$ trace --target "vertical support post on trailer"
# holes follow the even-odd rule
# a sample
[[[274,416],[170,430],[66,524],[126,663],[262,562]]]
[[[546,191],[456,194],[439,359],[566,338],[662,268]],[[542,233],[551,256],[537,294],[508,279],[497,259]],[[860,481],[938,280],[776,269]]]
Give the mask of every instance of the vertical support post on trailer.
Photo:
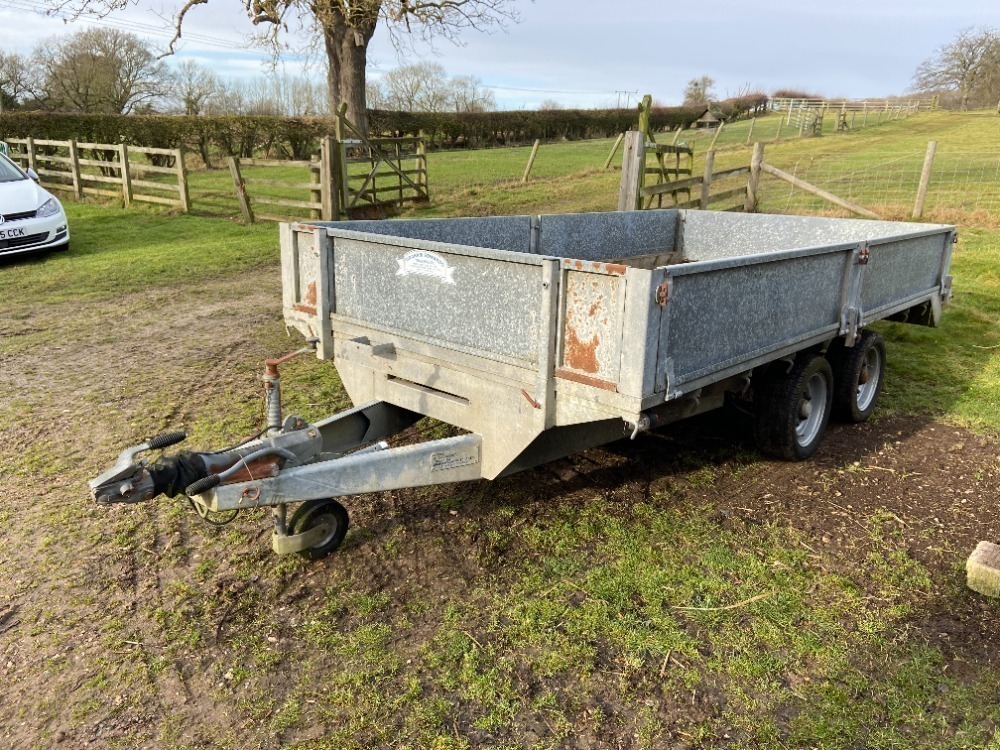
[[[333,276],[333,254],[334,250],[333,241],[324,227],[317,227],[314,231],[313,235],[318,258],[316,311],[318,332],[317,353],[320,358],[326,360],[334,360],[333,336],[331,325],[331,314],[333,310],[335,291],[332,284]]]
[[[538,372],[534,400],[541,412],[539,418],[543,430],[555,425],[555,383],[554,376],[558,338],[560,327],[557,322],[560,301],[560,288],[562,277],[562,268],[559,260],[545,260],[542,267],[542,304],[539,325],[539,347]]]

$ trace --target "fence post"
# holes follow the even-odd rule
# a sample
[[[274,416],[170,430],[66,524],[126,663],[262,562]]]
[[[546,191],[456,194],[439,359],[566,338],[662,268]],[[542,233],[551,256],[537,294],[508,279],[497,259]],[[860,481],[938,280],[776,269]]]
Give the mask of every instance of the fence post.
[[[650,94],[645,94],[642,99],[639,106],[639,113],[638,130],[644,134],[644,137],[651,132],[650,119],[650,114],[652,98]]]
[[[778,142],[780,138],[784,124],[784,118],[780,118],[778,122],[778,126],[776,135],[773,142]]]
[[[244,219],[249,224],[254,223],[254,217],[246,187],[245,182],[242,177],[238,157],[229,157],[229,166],[236,193]]]
[[[746,145],[748,145],[752,142],[752,138],[753,132],[757,118],[755,117],[751,119],[751,123],[746,141]]]
[[[74,196],[77,201],[82,200],[83,195],[77,142],[75,139],[69,141],[68,149],[69,153],[71,172]]]
[[[747,188],[747,194],[744,206],[744,212],[755,212],[758,204],[758,189],[764,154],[764,144],[760,142],[755,142],[750,167],[751,171],[749,176]]]
[[[322,204],[320,208],[312,208],[310,211],[310,218],[315,219],[323,219],[323,197],[321,173],[322,167],[318,164],[310,163],[310,182],[313,186],[310,190],[310,202]]]
[[[617,151],[625,137],[625,133],[623,131],[618,137],[615,142],[611,151],[604,164],[604,169],[608,169]]]
[[[175,151],[175,163],[178,181],[179,194],[182,212],[187,213],[190,211],[190,198],[188,180],[183,148],[177,148]]]
[[[937,142],[932,140],[928,144],[913,211],[912,219],[920,219],[923,213],[925,201],[931,175],[933,161],[936,153]]]
[[[338,185],[340,171],[337,167],[337,162],[335,156],[339,151],[339,144],[336,144],[331,136],[327,135],[321,138],[321,162],[320,167],[321,191],[323,207],[322,212],[324,221],[340,221],[340,206]]]
[[[119,165],[122,187],[122,191],[124,207],[128,208],[132,204],[133,194],[127,145],[123,143],[118,147],[119,157]]]
[[[724,128],[725,122],[720,122],[718,127],[708,148],[709,151],[713,151],[717,140],[719,136],[722,132]]]
[[[335,183],[337,190],[335,201],[335,215],[346,220],[350,218],[349,208],[351,204],[350,187],[350,178],[346,147],[344,143],[345,137],[345,130],[344,121],[346,117],[347,106],[346,102],[341,104],[337,111],[337,117],[334,123],[335,127],[334,144],[336,148],[333,157],[333,166],[336,172]]]
[[[417,143],[418,167],[422,172],[418,175],[418,185],[422,188],[425,200],[429,200],[429,186],[425,132],[421,129],[418,134],[419,139]]]
[[[703,180],[701,187],[700,205],[699,206],[701,210],[707,210],[709,203],[709,196],[714,168],[714,160],[715,152],[710,150],[706,152]]]
[[[25,146],[27,158],[27,166],[37,172],[35,153],[35,146],[33,137],[29,136],[26,139],[26,144]]]
[[[640,208],[640,191],[644,177],[645,163],[645,134],[638,131],[629,131],[626,135],[623,156],[623,163],[617,211],[624,211],[636,210]]]
[[[404,195],[403,166],[403,150],[401,141],[397,140],[395,143],[396,167],[398,171],[397,177],[398,187],[398,204],[401,209],[404,202]],[[375,197],[378,201],[377,193]]]
[[[540,139],[535,139],[525,170],[521,179],[522,184],[526,183],[528,179],[540,145]]]

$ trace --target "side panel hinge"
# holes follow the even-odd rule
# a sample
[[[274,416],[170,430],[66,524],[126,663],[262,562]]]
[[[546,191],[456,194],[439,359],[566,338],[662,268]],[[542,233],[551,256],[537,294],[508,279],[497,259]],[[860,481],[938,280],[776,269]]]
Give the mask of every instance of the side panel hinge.
[[[867,265],[869,261],[870,253],[870,247],[866,244],[861,244],[858,249],[858,258],[857,263],[860,265]]]
[[[655,303],[664,308],[666,306],[670,298],[672,290],[672,279],[668,278],[656,287],[655,294]]]

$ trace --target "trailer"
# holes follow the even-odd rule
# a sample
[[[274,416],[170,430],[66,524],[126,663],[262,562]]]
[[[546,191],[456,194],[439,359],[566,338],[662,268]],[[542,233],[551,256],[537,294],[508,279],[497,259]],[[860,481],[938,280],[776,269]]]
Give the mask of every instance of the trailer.
[[[753,411],[756,441],[763,452],[782,459],[806,459],[818,448],[831,415],[852,423],[866,420],[877,403],[884,379],[886,351],[882,337],[865,326],[883,318],[936,326],[951,294],[950,261],[956,230],[944,225],[681,210],[423,220],[292,223],[280,225],[284,320],[304,335],[309,346],[264,364],[267,424],[254,438],[220,451],[177,454],[150,461],[138,455],[181,441],[182,432],[159,436],[123,452],[114,467],[89,483],[98,504],[147,501],[157,495],[186,495],[202,516],[219,521],[250,507],[273,507],[272,549],[319,559],[338,547],[347,531],[349,514],[337,498],[402,488],[500,477],[738,401]],[[279,366],[293,355],[311,353],[334,364],[354,407],[315,423],[282,413]],[[452,437],[390,448],[389,441],[425,416],[448,423],[460,431]]]

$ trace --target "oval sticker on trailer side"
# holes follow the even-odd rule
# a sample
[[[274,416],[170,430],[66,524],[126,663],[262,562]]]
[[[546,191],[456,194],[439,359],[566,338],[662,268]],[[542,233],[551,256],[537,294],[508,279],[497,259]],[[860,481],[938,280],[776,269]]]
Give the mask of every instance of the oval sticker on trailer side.
[[[448,265],[447,261],[441,256],[433,252],[420,250],[414,250],[406,253],[403,258],[398,259],[399,267],[397,271],[397,276],[417,275],[438,278],[445,284],[455,284],[453,276],[456,269]]]

